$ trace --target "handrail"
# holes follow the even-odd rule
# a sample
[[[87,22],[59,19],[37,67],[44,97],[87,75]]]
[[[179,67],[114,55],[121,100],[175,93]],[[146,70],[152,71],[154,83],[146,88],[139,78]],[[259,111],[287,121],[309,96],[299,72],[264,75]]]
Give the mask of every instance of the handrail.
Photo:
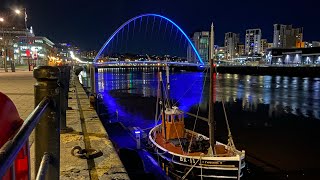
[[[50,156],[49,153],[45,153],[43,156],[38,172],[36,178],[36,180],[43,180],[45,179],[45,175],[47,171],[49,164],[50,160]]]
[[[39,122],[40,118],[45,111],[49,104],[51,100],[49,97],[44,97],[41,101],[28,117],[26,119],[22,125],[20,129],[13,138],[6,142],[0,150],[0,177],[4,176],[8,168],[10,168],[18,153],[21,149],[30,135],[33,130]]]
[[[36,107],[26,119],[17,133],[10,138],[0,149],[0,179],[8,173],[9,168],[12,168],[11,172],[14,178],[15,177],[16,171],[14,163],[19,153],[23,147],[30,148],[25,146],[33,129],[35,133],[35,139],[34,143],[35,151],[34,163],[35,175],[38,174],[37,179],[59,179],[60,175],[60,133],[68,128],[66,125],[66,111],[68,104],[68,95],[70,75],[70,67],[38,66],[40,67],[35,68],[33,72],[34,77],[37,81],[34,87],[34,96]],[[29,179],[30,177],[30,163],[28,159],[28,167]]]

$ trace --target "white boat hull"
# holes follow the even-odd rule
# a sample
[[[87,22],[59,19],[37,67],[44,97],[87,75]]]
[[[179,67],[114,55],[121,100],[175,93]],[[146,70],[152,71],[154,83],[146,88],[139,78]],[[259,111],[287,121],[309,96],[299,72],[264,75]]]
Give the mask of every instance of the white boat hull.
[[[197,179],[201,177],[206,178],[236,179],[241,179],[245,165],[244,157],[245,159],[245,152],[237,151],[235,156],[222,157],[216,156],[192,156],[179,154],[171,152],[164,148],[155,141],[154,137],[155,131],[160,130],[160,124],[152,129],[149,133],[149,140],[159,161],[160,166],[167,172],[165,173],[182,178],[181,177],[185,176],[190,169],[187,177],[192,179],[193,178]],[[226,146],[226,145],[216,142],[219,144]],[[190,131],[189,133],[195,133]]]

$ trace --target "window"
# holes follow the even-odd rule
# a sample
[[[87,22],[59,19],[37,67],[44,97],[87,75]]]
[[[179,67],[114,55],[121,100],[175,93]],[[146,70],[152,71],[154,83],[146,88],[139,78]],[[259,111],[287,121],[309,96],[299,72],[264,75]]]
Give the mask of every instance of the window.
[[[179,122],[179,116],[178,115],[174,115],[173,119],[174,117],[174,122]]]

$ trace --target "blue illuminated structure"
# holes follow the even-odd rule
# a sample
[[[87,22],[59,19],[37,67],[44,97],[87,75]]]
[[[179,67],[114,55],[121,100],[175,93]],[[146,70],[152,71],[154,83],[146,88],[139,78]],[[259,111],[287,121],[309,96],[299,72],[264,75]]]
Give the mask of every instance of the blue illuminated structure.
[[[137,16],[127,21],[118,28],[109,38],[104,44],[100,50],[97,55],[94,59],[94,64],[95,64],[97,60],[100,56],[106,47],[120,30],[121,30],[127,25],[133,21],[140,18],[145,17],[151,16],[156,17],[158,17],[164,19],[174,25],[185,37],[188,41],[190,45],[194,51],[200,62],[200,64],[202,64],[203,66],[204,63],[197,50],[190,39],[188,37],[184,31],[174,22],[168,18],[164,16],[156,14],[144,14]]]

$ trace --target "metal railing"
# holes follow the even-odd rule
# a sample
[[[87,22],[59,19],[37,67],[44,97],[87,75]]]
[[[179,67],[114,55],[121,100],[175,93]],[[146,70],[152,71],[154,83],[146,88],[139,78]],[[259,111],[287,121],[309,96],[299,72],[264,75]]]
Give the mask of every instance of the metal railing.
[[[27,141],[32,131],[35,130],[35,139],[34,143],[35,149],[35,171],[36,179],[59,179],[60,175],[60,130],[66,129],[66,113],[68,98],[69,83],[70,75],[70,67],[68,66],[62,67],[40,66],[35,68],[33,73],[34,77],[37,81],[34,87],[35,101],[36,107],[26,119],[17,133],[0,148],[0,179],[5,175],[7,171],[13,164],[19,152]],[[29,169],[29,177],[30,175],[30,167]]]
[[[7,170],[13,163],[18,153],[21,149],[30,135],[33,129],[35,128],[39,121],[41,116],[46,109],[50,102],[50,98],[44,98],[39,104],[27,118],[20,129],[13,138],[6,142],[3,146],[0,151],[0,177],[4,176]]]

